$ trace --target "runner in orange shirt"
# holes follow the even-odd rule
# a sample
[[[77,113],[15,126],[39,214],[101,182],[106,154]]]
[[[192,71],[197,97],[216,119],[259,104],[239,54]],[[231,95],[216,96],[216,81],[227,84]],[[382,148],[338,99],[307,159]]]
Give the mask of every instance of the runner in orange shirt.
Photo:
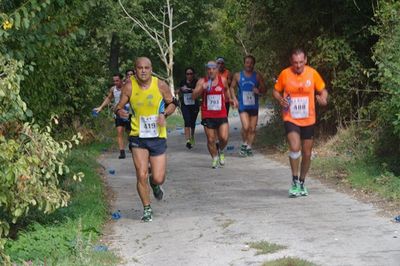
[[[230,105],[230,101],[228,93],[228,91],[232,81],[232,75],[230,71],[225,67],[225,62],[223,57],[218,57],[217,56],[216,61],[218,68],[219,74],[227,80],[228,87],[226,88],[225,89],[225,103],[227,112],[227,116],[229,115]]]
[[[316,121],[315,98],[320,106],[326,106],[328,94],[323,80],[317,71],[307,65],[307,56],[303,49],[297,48],[292,51],[290,60],[291,66],[283,70],[280,74],[276,83],[273,93],[274,98],[278,100],[283,109],[282,109],[285,130],[286,132],[290,150],[289,157],[293,178],[292,186],[289,190],[289,197],[307,196],[308,192],[304,184],[305,179],[310,166],[312,149],[313,145],[314,129]],[[302,158],[300,166],[300,156]]]

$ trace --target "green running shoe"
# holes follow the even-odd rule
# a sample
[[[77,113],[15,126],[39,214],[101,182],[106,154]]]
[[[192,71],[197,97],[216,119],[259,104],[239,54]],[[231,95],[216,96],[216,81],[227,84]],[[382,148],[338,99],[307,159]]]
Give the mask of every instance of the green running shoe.
[[[246,157],[247,155],[247,146],[242,144],[240,148],[239,155],[242,157]]]
[[[296,197],[300,196],[300,186],[298,182],[294,182],[289,190],[289,197]]]
[[[219,159],[218,157],[219,161],[219,164],[222,166],[224,166],[225,162],[225,156],[223,151],[219,151]]]
[[[212,168],[215,169],[219,166],[218,165],[219,157],[218,157],[212,160]]]
[[[193,147],[195,144],[195,139],[193,135],[190,139],[190,141]]]
[[[299,194],[302,196],[308,196],[308,191],[304,184],[300,184],[299,190]]]
[[[150,222],[152,221],[152,217],[153,213],[151,207],[149,206],[147,207],[145,207],[144,210],[143,215],[141,219],[144,222]]]
[[[247,148],[246,151],[246,155],[250,157],[254,156],[253,153],[252,149],[251,148]]]
[[[161,200],[163,199],[165,193],[164,192],[164,191],[160,185],[156,185],[151,183],[151,182],[150,180],[150,185],[153,191],[153,194],[156,199],[160,201]]]

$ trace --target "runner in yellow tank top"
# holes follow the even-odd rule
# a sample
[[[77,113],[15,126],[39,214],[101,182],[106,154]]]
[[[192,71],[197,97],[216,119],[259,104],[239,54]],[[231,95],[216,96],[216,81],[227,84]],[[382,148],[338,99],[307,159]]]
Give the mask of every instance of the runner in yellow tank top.
[[[142,221],[147,222],[152,221],[152,210],[150,205],[149,184],[151,185],[155,198],[159,200],[163,198],[164,193],[161,187],[165,180],[166,164],[166,117],[174,112],[177,106],[177,102],[166,83],[152,76],[152,65],[150,60],[145,57],[141,57],[136,60],[135,64],[136,76],[126,83],[123,88],[121,99],[116,108],[116,113],[122,112],[123,105],[130,102],[132,110],[131,127],[132,127],[129,138],[129,146],[131,150],[137,178],[137,187],[144,209]],[[150,162],[152,176],[149,183],[148,181],[149,171],[147,170]]]
[[[133,113],[131,120],[131,129],[130,136],[144,138],[167,138],[166,126],[161,126],[157,124],[158,115],[164,111],[164,104],[163,97],[159,90],[158,83],[158,78],[152,76],[150,86],[146,91],[142,89],[135,78],[131,76],[132,93],[129,102],[132,107]]]

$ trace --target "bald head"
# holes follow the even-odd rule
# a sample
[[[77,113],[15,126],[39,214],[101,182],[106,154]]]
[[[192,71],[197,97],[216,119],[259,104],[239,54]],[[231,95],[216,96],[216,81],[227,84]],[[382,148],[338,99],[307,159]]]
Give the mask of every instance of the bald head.
[[[150,59],[146,57],[138,57],[135,62],[136,78],[141,82],[146,82],[150,80],[151,80],[152,70],[152,64]]]
[[[135,61],[135,67],[139,65],[137,64],[147,64],[151,66],[152,66],[152,64],[150,59],[146,57],[138,57]]]

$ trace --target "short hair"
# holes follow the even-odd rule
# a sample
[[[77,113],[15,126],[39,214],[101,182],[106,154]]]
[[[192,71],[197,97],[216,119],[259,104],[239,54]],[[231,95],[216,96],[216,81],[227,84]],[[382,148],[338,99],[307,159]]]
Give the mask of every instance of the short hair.
[[[114,77],[118,76],[120,79],[123,79],[123,75],[121,73],[117,72],[113,74],[113,78]]]
[[[191,70],[194,74],[195,72],[195,71],[193,67],[187,67],[186,69],[185,67],[185,71],[184,69],[185,73],[189,70]]]
[[[304,54],[305,57],[307,57],[307,55],[304,49],[300,47],[295,47],[297,48],[292,49],[290,56],[291,58],[294,55]]]
[[[126,77],[128,74],[128,72],[133,72],[134,73],[136,72],[132,69],[127,69],[125,72]]]
[[[243,60],[245,63],[246,59],[250,58],[251,60],[252,58],[252,60],[255,65],[256,61],[256,60],[254,56],[252,55],[246,55],[246,57],[245,55]]]
[[[220,56],[218,56],[215,61],[217,62],[221,62],[225,63],[225,61],[224,57]]]

